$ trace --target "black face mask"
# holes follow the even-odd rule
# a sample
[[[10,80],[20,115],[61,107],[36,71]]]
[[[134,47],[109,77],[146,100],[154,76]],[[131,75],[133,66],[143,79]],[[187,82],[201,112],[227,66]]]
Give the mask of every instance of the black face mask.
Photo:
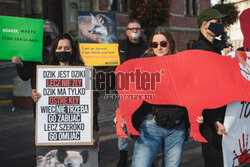
[[[43,39],[43,46],[46,47],[50,46],[52,42],[52,38],[50,33],[44,32]]]
[[[224,30],[224,24],[214,23],[211,22],[208,28],[211,32],[213,32],[216,37],[217,37],[223,34]]]
[[[55,52],[55,55],[59,62],[63,62],[64,63],[70,60],[71,56],[71,52]]]

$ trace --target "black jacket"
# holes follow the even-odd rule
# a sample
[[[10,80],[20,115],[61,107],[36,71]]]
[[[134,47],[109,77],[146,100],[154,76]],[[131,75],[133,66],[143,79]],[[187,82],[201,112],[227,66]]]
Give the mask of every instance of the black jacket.
[[[43,62],[36,62],[24,61],[23,63],[23,67],[19,66],[21,65],[16,65],[16,70],[19,77],[24,81],[26,81],[30,79],[32,89],[36,89],[36,66],[39,65],[43,65],[48,64],[48,60],[50,56],[50,55],[49,51],[45,48],[43,50]]]
[[[219,40],[215,39],[214,40],[212,43],[206,39],[204,35],[200,32],[200,34],[198,40],[196,41],[191,49],[197,49],[209,51],[216,53],[221,54],[221,50],[225,47],[226,43]]]
[[[143,55],[144,53],[148,47],[148,45],[146,41],[144,41],[141,37],[138,43],[136,44],[132,43],[128,38],[120,43],[119,44],[119,50],[120,60],[121,64],[125,61],[130,59],[137,58],[141,57],[142,53]],[[133,53],[133,48],[136,48],[136,51],[134,52]]]
[[[23,67],[21,67],[18,65],[16,66],[16,70],[19,77],[24,81],[26,81],[30,79],[31,83],[31,87],[32,89],[36,89],[36,66],[39,65],[46,65],[48,64],[49,54],[48,50],[43,49],[43,61],[42,63],[38,62],[34,62],[24,61],[23,63]],[[94,104],[93,111],[94,116],[93,119],[93,130],[97,131],[99,130],[98,119],[98,115],[99,111],[100,111],[98,102],[99,94],[98,92],[94,91],[93,94],[93,106]],[[33,105],[34,114],[34,118],[35,116],[35,107]]]
[[[205,109],[202,114],[204,118],[204,123],[200,125],[200,131],[202,135],[208,142],[209,143],[202,143],[202,152],[203,156],[208,157],[214,157],[221,158],[223,157],[222,150],[222,136],[217,134],[217,132],[214,125],[214,122],[219,121],[223,124],[224,121],[226,106],[225,106],[215,109]],[[202,33],[200,33],[200,35],[198,39],[194,45],[192,49],[197,49],[209,51],[221,54],[221,51],[225,45],[225,43],[221,41],[215,39],[212,43],[206,39]]]
[[[32,89],[36,89],[36,65],[42,65],[42,63],[35,62],[31,62],[25,61],[23,62],[24,66],[22,67],[21,68],[18,64],[16,67],[16,70],[19,77],[24,81],[26,81],[30,79],[31,87]]]

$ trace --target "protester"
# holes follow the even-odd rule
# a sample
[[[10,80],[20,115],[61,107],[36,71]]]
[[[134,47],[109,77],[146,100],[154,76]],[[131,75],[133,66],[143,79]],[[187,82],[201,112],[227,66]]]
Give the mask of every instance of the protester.
[[[148,47],[148,45],[146,41],[141,37],[142,33],[141,26],[140,22],[137,20],[130,20],[127,25],[126,33],[127,37],[126,40],[125,40],[120,43],[119,44],[119,51],[121,62],[123,62],[127,60],[141,57],[145,51]]]
[[[49,57],[49,53],[51,46],[52,40],[54,39],[55,35],[59,35],[59,31],[57,27],[53,22],[48,20],[44,20],[44,26],[43,45],[43,59],[42,63],[26,61],[23,62],[20,58],[21,57],[17,56],[12,57],[12,62],[17,65],[16,66],[17,73],[22,80],[26,81],[30,79],[31,79],[31,87],[33,90],[36,86],[36,65],[45,64],[49,63],[48,62]]]
[[[191,49],[196,41],[197,40],[189,40],[187,44],[187,48],[188,50]]]
[[[126,34],[127,36],[126,40],[125,40],[120,43],[119,44],[119,52],[121,63],[122,63],[127,60],[141,57],[146,49],[147,49],[147,42],[143,40],[143,38],[141,36],[141,25],[139,21],[137,20],[130,20],[127,25]],[[120,159],[117,166],[120,167],[126,167],[127,163],[128,149],[128,139],[126,138],[122,138],[118,137],[118,148],[120,152]],[[124,120],[123,123],[123,129],[127,134],[126,124]],[[117,103],[119,104],[119,98]]]
[[[66,34],[61,34],[56,37],[52,44],[51,53],[51,58],[48,64],[51,65],[70,66],[81,66],[85,64],[80,60],[80,56],[79,51],[76,46],[72,38],[69,34],[65,33]],[[98,123],[98,116],[99,108],[94,107],[94,124],[93,122],[94,136],[95,142],[93,148],[97,147],[98,152],[100,150],[99,146],[100,144],[98,130],[99,130]],[[35,90],[37,89],[33,89],[32,92],[32,99],[36,102],[38,101],[41,96],[42,95]]]
[[[45,35],[44,42],[46,46],[45,46],[49,51],[51,48],[51,44],[52,42],[56,37],[59,33],[59,30],[56,24],[51,20],[44,20],[44,33]]]
[[[202,114],[204,119],[204,123],[200,125],[200,131],[202,135],[209,143],[202,143],[202,154],[205,160],[204,163],[206,167],[223,167],[222,141],[222,134],[227,136],[223,123],[225,115],[226,106],[215,109],[208,109],[204,110]],[[198,25],[200,29],[200,33],[199,37],[197,41],[192,49],[197,49],[209,51],[214,52],[220,54],[225,45],[225,41],[215,39],[215,37],[218,37],[223,34],[224,30],[224,26],[221,22],[221,19],[226,15],[222,15],[219,11],[215,9],[209,8],[200,13],[198,17]]]
[[[249,126],[249,120],[250,116],[249,111],[249,101],[235,101],[227,105],[227,107],[224,122],[225,127],[228,131],[228,136],[224,137],[222,142],[223,156],[224,166],[250,166],[248,138],[248,135],[250,131]],[[249,81],[250,81],[250,69],[249,58],[246,52],[249,52],[250,44],[250,35],[249,31],[250,27],[249,19],[250,15],[250,7],[240,13],[239,19],[241,30],[244,38],[243,43],[243,47],[238,48],[236,52],[232,52],[227,55],[233,58],[237,57],[239,61],[240,70],[243,77]],[[245,53],[241,52],[240,54],[238,51],[244,51]],[[239,144],[232,145],[232,143],[237,143]]]
[[[188,122],[187,111],[185,107],[170,105],[151,105],[144,102],[142,105],[142,111],[139,112],[144,114],[139,114],[140,118],[137,119],[136,122],[141,122],[139,126],[139,130],[140,136],[137,137],[135,145],[134,150],[132,161],[132,167],[150,167],[152,164],[155,155],[161,146],[163,147],[163,157],[162,166],[167,166],[176,167],[180,165],[182,156],[182,152],[184,143],[185,135],[185,126]],[[163,27],[157,27],[151,36],[150,41],[151,47],[145,51],[145,57],[160,56],[164,56],[176,53],[175,52],[175,42],[171,32]]]
[[[55,35],[58,35],[59,34],[59,30],[56,25],[56,24],[51,21],[47,20],[44,20],[44,25],[43,44],[43,48],[42,52],[43,52],[42,62],[40,63],[41,62],[22,61],[20,57],[18,56],[16,56],[12,57],[12,61],[15,65],[16,63],[16,69],[18,76],[24,81],[28,81],[30,78],[31,88],[34,89],[36,88],[36,65],[43,65],[48,63],[50,55],[50,51],[52,40],[54,39]],[[35,103],[33,103],[34,119],[35,117]]]

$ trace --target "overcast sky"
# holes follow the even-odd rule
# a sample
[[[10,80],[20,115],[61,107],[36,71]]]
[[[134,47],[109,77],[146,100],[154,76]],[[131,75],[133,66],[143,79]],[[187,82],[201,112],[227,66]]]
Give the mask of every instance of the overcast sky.
[[[217,0],[211,0],[212,5],[216,4],[217,2]]]

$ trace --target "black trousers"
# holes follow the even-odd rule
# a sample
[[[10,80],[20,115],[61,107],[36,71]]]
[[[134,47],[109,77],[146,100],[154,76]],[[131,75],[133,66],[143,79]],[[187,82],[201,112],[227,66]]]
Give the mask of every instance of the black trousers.
[[[205,167],[223,167],[223,158],[221,157],[222,158],[212,157],[204,157],[204,161]]]

